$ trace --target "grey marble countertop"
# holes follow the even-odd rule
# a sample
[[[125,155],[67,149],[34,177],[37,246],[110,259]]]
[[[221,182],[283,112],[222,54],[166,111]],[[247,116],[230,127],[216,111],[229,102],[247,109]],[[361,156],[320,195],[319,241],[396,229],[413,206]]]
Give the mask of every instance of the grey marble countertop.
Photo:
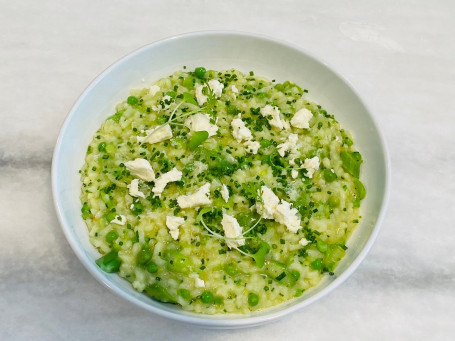
[[[258,2],[241,0],[221,1],[188,0],[152,1],[55,1],[0,1],[0,311],[0,340],[145,340],[221,340],[227,338],[257,340],[453,340],[455,336],[455,231],[453,215],[455,204],[455,2],[449,1],[382,0],[378,1],[329,1],[269,0]],[[322,57],[350,80],[371,107],[384,132],[390,150],[392,165],[392,188],[389,208],[380,234],[371,252],[355,273],[339,288],[315,304],[276,323],[256,328],[231,331],[211,331],[170,321],[146,312],[128,303],[102,287],[81,265],[63,235],[52,204],[50,170],[52,153],[59,129],[73,102],[95,76],[120,57],[143,45],[174,34],[206,29],[231,29],[262,33],[297,44]]]

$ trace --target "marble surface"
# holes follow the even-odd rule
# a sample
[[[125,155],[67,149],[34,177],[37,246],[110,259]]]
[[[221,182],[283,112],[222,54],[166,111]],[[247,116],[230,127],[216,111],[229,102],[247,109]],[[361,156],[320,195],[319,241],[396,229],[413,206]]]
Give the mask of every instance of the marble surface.
[[[241,0],[221,1],[188,0],[152,1],[55,1],[0,1],[0,340],[102,340],[106,339],[199,340],[245,339],[252,340],[282,339],[297,340],[453,340],[455,331],[455,232],[451,212],[455,203],[455,95],[455,5],[453,1],[382,0],[378,1],[329,1],[269,0],[258,2]],[[354,275],[335,291],[315,304],[276,323],[256,328],[231,331],[211,331],[181,324],[148,313],[122,300],[97,283],[79,262],[66,241],[57,221],[51,198],[50,171],[52,153],[59,129],[73,102],[96,75],[119,58],[140,46],[174,34],[207,29],[231,29],[262,33],[300,45],[326,60],[349,79],[373,110],[383,130],[390,149],[392,165],[392,189],[389,208],[382,230],[373,249]]]

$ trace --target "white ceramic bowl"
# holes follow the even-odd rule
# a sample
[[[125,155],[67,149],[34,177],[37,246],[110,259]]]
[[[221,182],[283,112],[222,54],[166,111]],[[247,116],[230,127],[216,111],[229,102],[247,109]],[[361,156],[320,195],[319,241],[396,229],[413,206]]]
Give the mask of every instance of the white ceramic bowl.
[[[261,36],[234,32],[199,32],[172,37],[146,46],[121,59],[96,78],[75,103],[63,125],[55,148],[52,167],[52,183],[55,206],[65,235],[77,256],[94,277],[123,298],[147,310],[172,319],[208,327],[229,328],[251,326],[274,320],[307,306],[327,294],[345,280],[354,271],[370,249],[377,234],[384,215],[388,195],[389,163],[385,144],[377,125],[369,111],[350,84],[326,65],[301,48],[279,41]],[[209,316],[186,312],[176,306],[157,302],[134,290],[130,283],[115,274],[107,274],[95,265],[95,261],[100,255],[89,242],[87,229],[80,212],[80,177],[78,171],[83,164],[87,146],[103,121],[114,112],[114,105],[128,96],[129,89],[143,85],[142,79],[152,82],[181,69],[185,65],[191,70],[198,66],[219,70],[233,68],[246,72],[253,70],[256,74],[280,81],[291,80],[309,90],[309,97],[335,116],[342,126],[353,133],[356,144],[364,158],[361,178],[367,190],[367,196],[362,202],[362,220],[348,243],[349,250],[335,271],[335,276],[328,276],[322,283],[299,298],[276,307],[248,315]]]

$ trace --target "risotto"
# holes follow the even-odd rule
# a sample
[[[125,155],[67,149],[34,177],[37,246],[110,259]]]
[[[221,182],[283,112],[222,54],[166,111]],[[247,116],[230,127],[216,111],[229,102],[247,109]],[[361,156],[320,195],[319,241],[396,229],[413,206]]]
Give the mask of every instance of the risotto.
[[[182,70],[158,81],[154,85],[130,91],[130,95],[100,127],[89,146],[81,173],[82,189],[81,194],[82,216],[87,225],[90,241],[102,255],[96,262],[102,270],[119,275],[129,281],[135,289],[153,299],[179,305],[185,310],[204,314],[247,313],[277,305],[299,296],[319,283],[324,276],[334,275],[334,270],[347,251],[346,241],[359,222],[359,206],[367,191],[359,180],[362,157],[354,147],[351,135],[341,127],[332,115],[308,99],[308,91],[289,81],[278,84],[251,72],[244,74],[236,70],[214,71],[200,67],[192,71]]]

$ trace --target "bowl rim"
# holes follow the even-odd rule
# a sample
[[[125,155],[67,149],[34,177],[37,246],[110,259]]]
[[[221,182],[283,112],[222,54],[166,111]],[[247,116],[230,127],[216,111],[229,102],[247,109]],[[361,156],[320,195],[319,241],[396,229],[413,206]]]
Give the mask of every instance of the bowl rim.
[[[357,90],[349,80],[334,69],[323,58],[317,57],[305,49],[293,43],[261,34],[232,30],[209,30],[205,31],[197,31],[170,36],[145,45],[125,55],[114,62],[92,80],[72,106],[61,126],[52,157],[51,177],[53,200],[59,223],[69,244],[78,258],[90,274],[111,291],[137,306],[161,316],[178,321],[201,326],[216,328],[237,328],[253,326],[276,320],[305,307],[320,299],[338,287],[354,272],[365,258],[375,241],[385,217],[390,194],[390,181],[391,169],[389,151],[381,129],[370,108],[362,99]],[[308,298],[285,308],[265,314],[256,316],[252,315],[227,315],[226,319],[218,315],[201,315],[190,316],[174,312],[167,311],[148,304],[126,293],[121,289],[113,285],[104,277],[94,263],[87,259],[82,248],[71,232],[70,223],[65,220],[58,189],[57,172],[62,142],[72,118],[81,102],[85,99],[86,95],[108,74],[118,65],[150,48],[165,44],[170,41],[191,38],[218,35],[231,35],[268,41],[296,51],[323,65],[340,79],[355,95],[364,107],[378,134],[381,146],[385,171],[385,182],[384,195],[375,225],[365,245],[353,262],[335,279],[329,285]]]

